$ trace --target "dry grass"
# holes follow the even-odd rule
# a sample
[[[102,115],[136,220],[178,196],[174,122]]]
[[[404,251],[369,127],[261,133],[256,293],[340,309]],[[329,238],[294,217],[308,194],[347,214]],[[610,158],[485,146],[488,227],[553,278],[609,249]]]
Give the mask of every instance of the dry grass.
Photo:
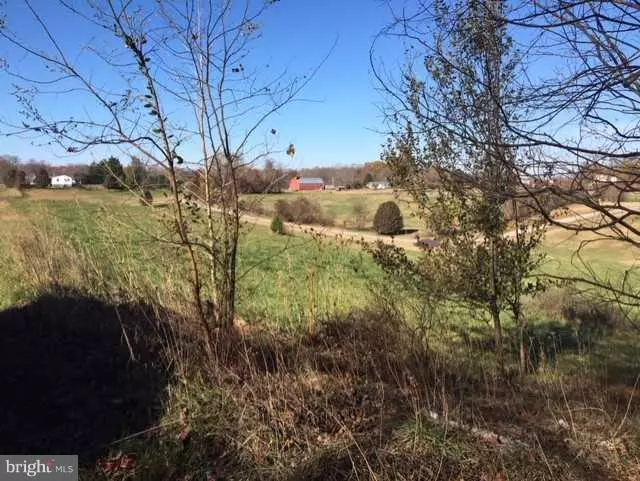
[[[104,189],[95,189],[79,188],[59,189],[50,188],[46,189],[29,189],[24,191],[24,194],[28,199],[36,201],[70,201],[94,203],[111,203],[134,204],[139,202],[138,198],[125,191],[111,191]]]
[[[256,329],[219,338],[219,360],[202,370],[192,371],[187,382],[174,387],[167,414],[158,429],[115,446],[113,452],[127,452],[150,479],[183,479],[187,478],[296,480],[399,479],[492,480],[515,479],[548,480],[633,480],[640,476],[637,401],[613,390],[607,391],[592,381],[549,374],[520,379],[504,379],[462,358],[425,350],[401,324],[377,312],[357,312],[348,317],[320,323],[315,333],[295,334]]]

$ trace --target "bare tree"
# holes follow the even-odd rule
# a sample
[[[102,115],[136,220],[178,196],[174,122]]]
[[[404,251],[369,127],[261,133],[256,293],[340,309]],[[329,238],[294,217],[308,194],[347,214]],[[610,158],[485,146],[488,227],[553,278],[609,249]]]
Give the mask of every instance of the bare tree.
[[[640,2],[624,0],[604,1],[558,1],[524,2],[505,16],[505,21],[529,40],[526,53],[530,74],[521,76],[522,84],[521,103],[526,106],[527,114],[516,121],[505,122],[516,143],[528,150],[528,163],[521,168],[519,179],[539,213],[551,224],[570,231],[584,233],[577,255],[583,267],[583,274],[572,278],[595,288],[611,300],[624,304],[638,305],[640,297],[633,275],[634,267],[630,266],[621,279],[612,279],[605,273],[596,272],[582,256],[582,249],[596,242],[607,240],[619,241],[633,248],[640,247],[640,229],[634,220],[640,211],[634,197],[640,189],[640,44]],[[557,203],[585,206],[589,210],[560,218],[553,215],[553,208]],[[550,204],[544,201],[550,197],[561,200]],[[541,68],[543,63],[550,63],[554,68]]]
[[[293,101],[312,76],[290,79],[282,72],[269,76],[268,71],[252,54],[252,44],[261,37],[261,20],[266,12],[277,4],[277,0],[196,0],[145,2],[133,0],[57,0],[58,10],[93,33],[103,44],[92,43],[70,49],[31,0],[21,0],[31,19],[29,38],[36,36],[43,42],[29,41],[13,30],[10,17],[0,32],[2,39],[21,55],[38,62],[42,69],[26,77],[9,58],[7,73],[13,76],[17,85],[15,93],[25,113],[24,122],[13,129],[14,134],[35,133],[73,153],[106,146],[116,147],[161,167],[169,179],[171,188],[171,234],[159,240],[178,246],[187,253],[190,267],[190,285],[196,313],[210,351],[214,349],[216,327],[232,327],[235,311],[238,243],[241,225],[237,173],[239,169],[265,158],[273,148],[271,141],[265,140],[273,129],[265,124],[271,116]],[[61,117],[40,106],[39,101],[53,94],[65,99],[69,106],[68,115]],[[188,171],[198,176],[201,189],[192,189],[183,178]],[[196,146],[200,154],[190,159],[182,152]],[[204,217],[205,229],[197,228]]]

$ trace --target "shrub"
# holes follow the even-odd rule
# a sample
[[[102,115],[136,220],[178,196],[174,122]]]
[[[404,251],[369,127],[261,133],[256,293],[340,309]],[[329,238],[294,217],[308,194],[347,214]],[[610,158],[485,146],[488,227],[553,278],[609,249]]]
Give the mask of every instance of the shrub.
[[[145,189],[142,194],[140,198],[140,203],[145,206],[151,206],[153,202],[153,196],[150,190],[146,189]]]
[[[260,216],[268,216],[270,213],[264,206],[261,200],[239,200],[239,207],[240,211]]]
[[[275,205],[275,211],[276,215],[282,217],[282,219],[289,222],[293,222],[301,224],[317,224],[325,226],[329,226],[334,225],[334,219],[325,213],[319,203],[310,200],[304,197],[300,197],[291,202],[283,200],[278,200]]]
[[[540,214],[541,209],[548,212],[565,207],[571,203],[570,200],[576,200],[577,194],[573,193],[570,199],[548,192],[543,192],[535,195],[535,198],[532,196],[521,197],[516,199],[515,206],[512,200],[505,201],[503,212],[507,221],[511,221],[515,219],[517,210],[518,219],[524,219],[536,216]]]
[[[621,196],[622,194],[621,189],[614,185],[610,185],[602,190],[601,195],[601,200],[608,202],[613,203],[621,201]]]
[[[352,211],[353,223],[354,227],[358,229],[364,229],[367,225],[368,218],[369,212],[366,206],[363,202],[358,202],[353,205]]]
[[[284,220],[290,222],[294,221],[291,205],[288,201],[280,199],[281,200],[276,201],[275,206],[275,214],[280,217]]]
[[[402,215],[398,206],[395,202],[389,201],[381,204],[378,208],[374,217],[374,221],[373,222],[375,231],[379,234],[392,235],[402,232],[403,228],[403,220]]]
[[[271,231],[279,235],[283,235],[285,234],[284,223],[282,218],[280,215],[276,215],[272,220],[271,225]]]
[[[38,171],[35,178],[35,183],[36,187],[41,188],[45,188],[50,186],[50,177],[47,170],[44,168],[42,168],[38,170]]]

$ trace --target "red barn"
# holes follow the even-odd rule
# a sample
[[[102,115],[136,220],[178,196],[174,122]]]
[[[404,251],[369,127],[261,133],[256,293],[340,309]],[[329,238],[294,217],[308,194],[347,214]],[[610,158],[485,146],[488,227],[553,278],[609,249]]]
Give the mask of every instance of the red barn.
[[[320,191],[324,189],[325,184],[322,178],[317,178],[303,177],[297,176],[292,178],[289,185],[289,189],[293,191]]]

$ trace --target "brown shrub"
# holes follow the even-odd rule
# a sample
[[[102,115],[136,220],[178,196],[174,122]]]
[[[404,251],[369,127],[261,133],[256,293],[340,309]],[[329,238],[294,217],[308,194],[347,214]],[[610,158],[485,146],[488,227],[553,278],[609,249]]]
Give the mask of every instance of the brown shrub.
[[[366,205],[362,202],[358,202],[353,205],[352,210],[352,222],[353,226],[357,229],[363,229],[367,227],[369,211]]]
[[[300,197],[291,202],[281,199],[276,202],[275,207],[276,215],[280,216],[286,221],[301,224],[317,224],[325,226],[330,226],[334,225],[334,219],[323,210],[319,203],[304,197]]]

